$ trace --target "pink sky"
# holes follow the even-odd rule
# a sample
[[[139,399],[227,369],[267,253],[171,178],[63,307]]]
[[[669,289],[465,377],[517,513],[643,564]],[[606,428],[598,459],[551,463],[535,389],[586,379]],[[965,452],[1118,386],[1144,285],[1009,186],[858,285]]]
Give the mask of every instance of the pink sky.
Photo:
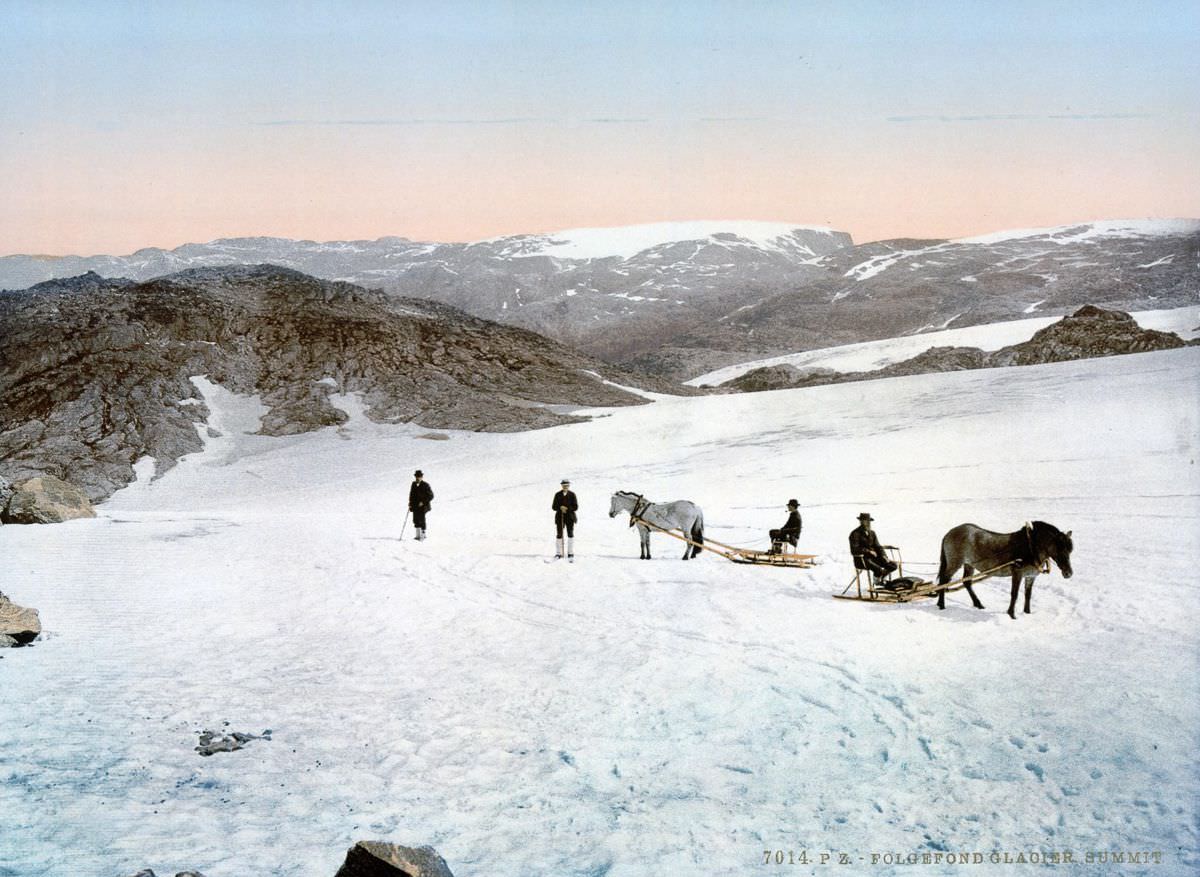
[[[757,219],[836,227],[862,241],[894,237],[952,237],[1105,218],[1200,217],[1200,14],[1194,4],[1157,2],[1152,10],[1102,2],[1065,11],[1040,3],[903,5],[862,2],[801,6],[707,3],[683,10],[615,4],[599,9],[550,6],[535,16],[509,4],[455,3],[442,10],[366,2],[347,7],[261,3],[211,16],[212,4],[182,1],[162,9],[124,1],[105,9],[13,1],[0,13],[0,243],[0,253],[95,254],[253,234],[331,240],[397,235],[422,240],[471,240],[505,234],[686,219]]]

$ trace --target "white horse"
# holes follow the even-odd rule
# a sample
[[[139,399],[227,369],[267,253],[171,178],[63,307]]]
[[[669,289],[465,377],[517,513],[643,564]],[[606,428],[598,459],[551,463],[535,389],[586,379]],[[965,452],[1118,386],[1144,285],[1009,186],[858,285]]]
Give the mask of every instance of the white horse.
[[[610,519],[622,511],[630,513],[630,526],[637,525],[641,544],[641,559],[651,559],[650,548],[650,529],[643,521],[665,530],[677,529],[694,544],[685,545],[684,561],[699,554],[703,541],[703,516],[700,507],[689,501],[675,501],[667,503],[652,503],[639,494],[626,491],[618,491],[612,496],[610,506]]]

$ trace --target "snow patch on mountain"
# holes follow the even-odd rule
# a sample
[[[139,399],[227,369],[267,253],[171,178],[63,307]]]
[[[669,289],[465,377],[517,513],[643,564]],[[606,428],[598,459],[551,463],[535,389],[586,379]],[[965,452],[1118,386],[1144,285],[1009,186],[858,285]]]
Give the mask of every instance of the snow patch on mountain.
[[[805,226],[790,223],[751,221],[696,220],[611,227],[569,229],[545,235],[522,236],[519,247],[508,254],[515,257],[548,256],[565,259],[629,258],[650,249],[672,243],[704,240],[720,234],[731,234],[761,249],[787,251],[792,249],[781,246],[781,240],[799,232],[833,235],[839,232],[827,227]],[[476,242],[482,244],[516,239],[502,237]]]
[[[1093,221],[1067,226],[1001,231],[978,236],[956,239],[951,243],[964,244],[988,244],[1033,237],[1046,237],[1059,245],[1106,237],[1126,237],[1184,235],[1200,232],[1200,219],[1182,219],[1125,219]]]

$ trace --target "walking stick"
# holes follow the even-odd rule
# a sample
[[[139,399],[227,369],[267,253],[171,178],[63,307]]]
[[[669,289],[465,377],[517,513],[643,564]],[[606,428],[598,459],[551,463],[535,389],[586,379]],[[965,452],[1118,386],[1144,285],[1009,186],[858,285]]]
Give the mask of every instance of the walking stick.
[[[408,518],[411,510],[405,512],[406,513],[404,521],[402,525],[402,529],[399,537],[401,540],[403,539],[404,531],[406,527]]]

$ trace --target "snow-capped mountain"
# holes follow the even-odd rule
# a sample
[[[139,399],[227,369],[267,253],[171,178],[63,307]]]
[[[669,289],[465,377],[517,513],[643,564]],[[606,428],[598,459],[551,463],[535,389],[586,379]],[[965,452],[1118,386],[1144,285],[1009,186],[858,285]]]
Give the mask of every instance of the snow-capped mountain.
[[[0,259],[0,288],[22,288],[36,282],[92,270],[103,276],[143,280],[192,267],[269,262],[317,276],[445,302],[484,318],[532,329],[608,360],[685,378],[736,362],[839,344],[1039,315],[1060,316],[1087,302],[1131,311],[1194,305],[1200,290],[1200,220],[1178,220],[1106,220],[1056,228],[1004,232],[955,240],[891,240],[855,245],[848,234],[830,229],[772,222],[718,221],[675,222],[502,237],[468,243],[424,243],[393,237],[370,241],[318,242],[265,238],[225,239],[168,250],[144,249],[128,256],[60,257],[7,256]]]

